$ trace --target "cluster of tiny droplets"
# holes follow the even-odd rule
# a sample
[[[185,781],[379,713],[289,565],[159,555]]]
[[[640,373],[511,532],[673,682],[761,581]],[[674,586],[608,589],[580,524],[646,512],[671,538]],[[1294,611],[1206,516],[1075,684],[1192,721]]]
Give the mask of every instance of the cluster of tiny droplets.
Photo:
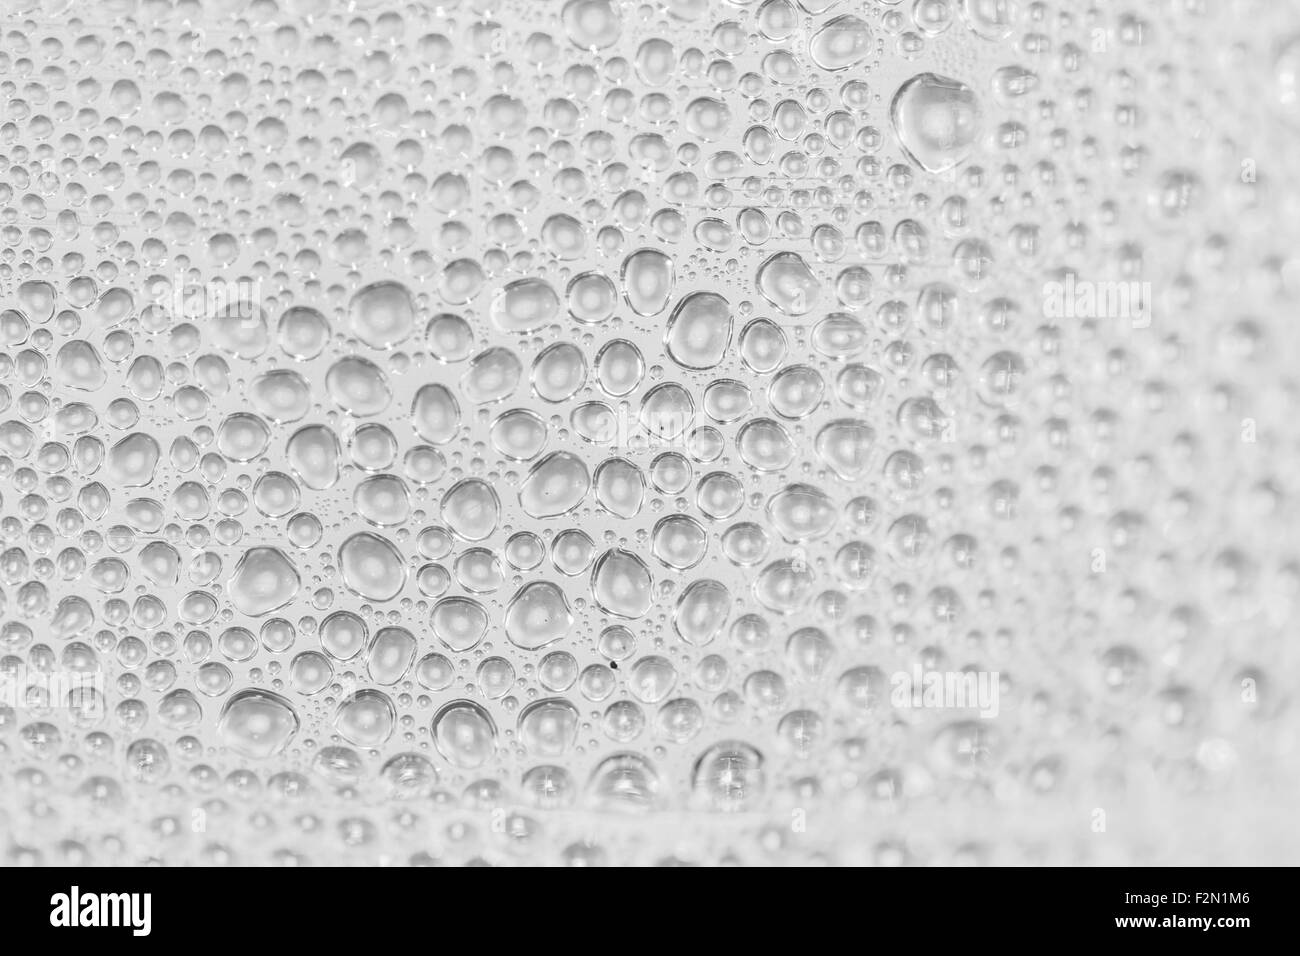
[[[0,846],[5,863],[461,864],[1211,862],[1283,853],[1298,741],[1287,711],[1297,593],[1296,301],[1300,258],[1300,17],[1279,2],[1021,0],[106,0],[4,0],[0,66]],[[917,674],[981,689],[977,702],[897,691]]]

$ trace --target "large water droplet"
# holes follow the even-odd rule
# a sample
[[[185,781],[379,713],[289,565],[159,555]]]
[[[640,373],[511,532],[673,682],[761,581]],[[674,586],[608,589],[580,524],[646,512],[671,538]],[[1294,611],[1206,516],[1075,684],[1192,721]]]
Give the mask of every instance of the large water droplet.
[[[225,745],[241,756],[258,759],[270,757],[284,750],[298,731],[300,723],[297,713],[288,701],[276,694],[258,689],[248,689],[232,695],[223,707],[218,722],[218,730]]]
[[[242,613],[249,616],[260,616],[283,607],[295,597],[300,586],[300,577],[292,561],[278,548],[269,546],[252,547],[241,556],[227,585],[231,603]]]
[[[929,73],[923,73],[911,78],[900,87],[893,99],[890,110],[892,124],[900,142],[911,158],[929,172],[940,173],[954,168],[971,156],[981,130],[982,110],[974,91],[963,82]]]
[[[851,14],[845,14],[829,20],[815,32],[809,42],[809,55],[820,68],[831,71],[845,70],[861,62],[872,52],[872,41],[868,24],[861,18]]]
[[[485,764],[496,751],[496,727],[486,710],[479,704],[466,700],[457,700],[444,705],[432,720],[432,732],[435,745],[442,756],[454,766],[463,769],[475,769]]]
[[[388,539],[370,532],[358,532],[347,538],[339,548],[338,559],[342,580],[348,588],[367,600],[386,601],[398,596],[405,584],[406,566],[401,553]]]
[[[820,296],[820,283],[800,255],[793,252],[782,252],[771,256],[760,266],[757,275],[758,289],[767,301],[787,315],[802,316],[813,310]]]
[[[519,503],[525,513],[534,518],[550,518],[569,513],[579,505],[590,488],[591,480],[586,464],[578,457],[568,452],[556,451],[539,460],[530,470],[519,489]]]
[[[634,553],[621,549],[612,549],[602,554],[593,567],[591,578],[592,595],[598,606],[607,613],[626,619],[640,618],[648,612],[653,600],[653,579],[644,562]]]
[[[729,304],[725,297],[711,292],[697,292],[686,297],[674,310],[665,332],[665,347],[669,357],[679,365],[694,370],[702,370],[712,368],[720,364],[726,355],[731,340],[732,320]]]
[[[633,252],[624,260],[621,277],[625,297],[633,311],[642,316],[651,316],[659,313],[667,306],[674,283],[674,262],[668,255],[657,249],[646,248]]]
[[[552,582],[536,581],[525,585],[513,596],[506,610],[505,627],[507,638],[516,646],[529,650],[535,650],[553,643],[567,635],[573,624],[573,616],[563,591]]]
[[[410,336],[415,324],[415,309],[409,290],[399,282],[385,281],[366,286],[356,293],[349,304],[348,315],[351,330],[364,344],[377,349],[386,349],[400,343]]]

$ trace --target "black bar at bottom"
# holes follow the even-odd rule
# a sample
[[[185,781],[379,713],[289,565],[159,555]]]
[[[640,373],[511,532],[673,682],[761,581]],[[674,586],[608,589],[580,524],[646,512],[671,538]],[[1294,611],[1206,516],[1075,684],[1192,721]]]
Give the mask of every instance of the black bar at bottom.
[[[1291,922],[1281,914],[1290,899],[1293,870],[1260,868],[972,869],[810,870],[759,875],[735,868],[712,874],[622,874],[589,884],[585,875],[551,875],[542,891],[534,874],[504,874],[498,877],[417,869],[94,869],[44,868],[2,872],[6,930],[12,943],[28,935],[110,935],[125,944],[245,935],[259,943],[370,943],[392,932],[436,938],[470,927],[543,926],[559,933],[569,919],[578,927],[592,918],[609,927],[643,925],[644,919],[704,932],[710,923],[731,942],[748,929],[765,935],[778,928],[812,940],[884,934],[956,942],[1019,938],[1047,941],[1129,937],[1137,944],[1196,938],[1218,945],[1234,945],[1256,933],[1283,934]]]

